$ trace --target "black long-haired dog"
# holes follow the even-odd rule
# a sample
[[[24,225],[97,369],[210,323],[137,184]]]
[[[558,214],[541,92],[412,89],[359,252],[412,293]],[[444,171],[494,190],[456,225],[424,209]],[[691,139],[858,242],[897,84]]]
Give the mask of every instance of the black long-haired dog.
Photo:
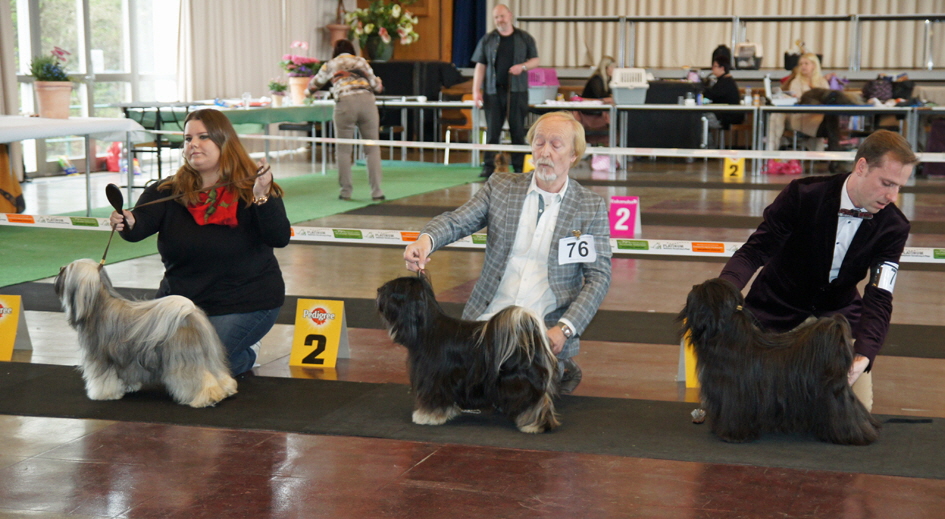
[[[431,285],[425,277],[401,277],[388,282],[378,289],[377,308],[387,324],[391,338],[408,349],[407,365],[415,400],[413,423],[428,425],[440,425],[460,414],[462,409],[493,409],[506,415],[515,422],[520,432],[541,433],[559,426],[553,402],[557,361],[549,346],[544,325],[538,317],[528,310],[520,307],[508,307],[487,321],[467,321],[447,316],[436,301]]]
[[[855,396],[848,382],[848,373],[854,358],[850,328],[846,319],[840,315],[819,319],[787,333],[768,333],[759,329],[749,311],[743,308],[744,301],[740,291],[729,281],[715,278],[693,287],[678,318],[683,324],[681,335],[690,332],[695,351],[703,406],[713,432],[723,440],[731,442],[753,441],[765,432],[812,433],[822,440],[839,444],[866,445],[877,440],[879,424]]]

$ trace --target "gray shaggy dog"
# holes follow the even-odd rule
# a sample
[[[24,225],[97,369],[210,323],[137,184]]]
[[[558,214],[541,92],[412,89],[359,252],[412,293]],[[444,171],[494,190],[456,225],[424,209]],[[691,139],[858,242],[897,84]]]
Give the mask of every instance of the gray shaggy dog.
[[[198,408],[211,406],[237,392],[237,383],[230,375],[222,343],[203,311],[187,298],[180,296],[171,296],[149,301],[130,301],[118,295],[101,265],[91,259],[80,259],[62,267],[54,285],[55,291],[61,302],[69,324],[78,332],[82,354],[81,369],[88,397],[93,400],[117,400],[147,384],[163,384],[176,402]]]

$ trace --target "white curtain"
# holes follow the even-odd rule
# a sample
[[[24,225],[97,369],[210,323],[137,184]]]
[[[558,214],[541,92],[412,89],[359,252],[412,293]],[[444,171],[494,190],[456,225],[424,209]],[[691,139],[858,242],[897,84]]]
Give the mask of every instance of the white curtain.
[[[278,64],[282,56],[289,53],[325,59],[330,57],[329,41],[324,26],[335,21],[337,2],[325,0],[182,0],[178,52],[178,82],[180,99],[189,101],[222,98],[239,98],[246,91],[254,97],[267,96],[269,79],[286,76]],[[261,142],[246,139],[244,143],[249,150],[256,151],[263,148]],[[290,47],[294,41],[306,41],[309,45],[308,51]],[[295,148],[297,144],[284,145],[274,142],[271,149]],[[346,0],[346,8],[354,9],[355,0]],[[272,134],[279,134],[272,128]]]
[[[701,16],[899,14],[945,13],[945,0],[717,0],[713,2],[692,0],[489,0],[489,20],[494,4],[505,2],[517,16]],[[635,23],[634,62],[636,66],[652,68],[707,67],[714,48],[720,44],[731,45],[732,26],[729,22],[677,23]],[[558,67],[579,67],[596,65],[602,55],[618,56],[618,23],[588,22],[525,22],[519,25],[536,38],[542,65]],[[801,39],[808,50],[824,55],[824,68],[848,68],[850,63],[850,22],[752,22],[747,25],[747,40],[761,44],[764,51],[764,68],[783,66],[783,53]],[[924,22],[902,21],[861,22],[861,69],[887,69],[924,68]],[[937,68],[945,64],[945,23],[936,23],[932,49]]]
[[[0,0],[0,115],[14,115],[19,112],[18,89],[14,57],[15,56],[13,35],[12,10],[9,2]],[[20,143],[14,143],[9,145],[11,167],[18,181],[23,181],[22,150]]]

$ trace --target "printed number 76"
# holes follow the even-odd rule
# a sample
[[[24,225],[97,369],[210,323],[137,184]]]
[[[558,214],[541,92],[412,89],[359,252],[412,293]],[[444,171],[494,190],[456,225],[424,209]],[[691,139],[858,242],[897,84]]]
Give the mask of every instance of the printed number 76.
[[[569,248],[568,257],[573,257],[574,249],[577,245],[578,254],[582,257],[587,257],[589,252],[588,250],[587,243],[583,241],[573,242],[568,244]]]

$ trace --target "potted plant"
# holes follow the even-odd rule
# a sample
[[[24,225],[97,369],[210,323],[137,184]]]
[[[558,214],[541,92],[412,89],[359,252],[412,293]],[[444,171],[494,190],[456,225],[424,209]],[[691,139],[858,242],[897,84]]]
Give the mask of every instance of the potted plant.
[[[268,86],[272,99],[272,107],[278,107],[282,106],[283,98],[285,97],[288,86],[281,78],[274,78],[269,81]]]
[[[66,119],[70,116],[70,107],[72,88],[72,81],[63,68],[70,53],[58,47],[54,47],[49,56],[36,57],[31,61],[30,68],[31,75],[35,78],[34,87],[36,94],[38,110],[41,117]]]
[[[287,54],[282,57],[280,65],[287,73],[289,77],[289,87],[292,101],[294,105],[301,105],[304,101],[309,80],[316,72],[320,65],[320,61],[314,58],[299,55]],[[296,41],[292,43],[291,48],[298,48],[304,50],[308,50],[308,43],[303,41]]]
[[[392,57],[393,51],[393,45],[392,40],[394,36],[398,37],[401,45],[409,45],[419,40],[419,35],[413,30],[418,21],[417,17],[402,7],[400,3],[388,3],[384,0],[375,0],[366,8],[354,10],[345,14],[346,20],[350,28],[351,37],[357,38],[361,47],[371,60],[386,61]]]

